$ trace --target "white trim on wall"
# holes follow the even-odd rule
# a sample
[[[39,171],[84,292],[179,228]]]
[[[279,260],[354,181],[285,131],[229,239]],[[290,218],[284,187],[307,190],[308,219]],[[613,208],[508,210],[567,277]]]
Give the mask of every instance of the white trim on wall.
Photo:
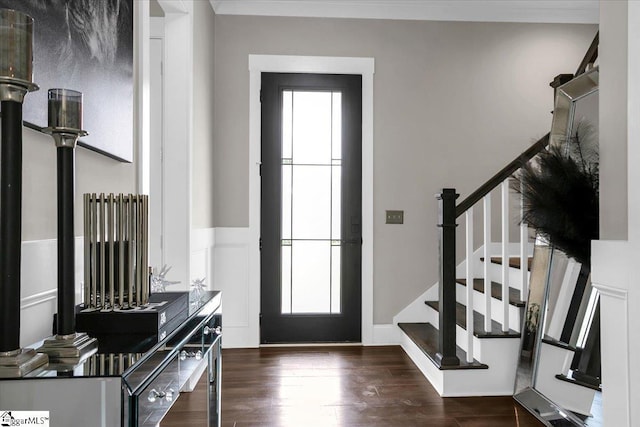
[[[172,267],[170,279],[182,282],[177,288],[188,291],[191,278],[190,268],[192,219],[192,157],[193,129],[193,79],[189,77],[193,75],[193,3],[180,0],[158,0],[165,13],[164,22],[163,100],[164,104],[164,117],[172,119],[163,121],[163,157],[172,161],[162,162],[162,174],[165,178],[163,185],[163,203],[162,228],[163,232],[162,241],[163,262]]]
[[[248,277],[249,291],[249,325],[251,342],[247,342],[247,347],[259,346],[260,279],[260,257],[258,245],[260,234],[260,181],[259,168],[261,156],[260,144],[261,138],[261,113],[260,102],[261,72],[317,73],[352,74],[362,74],[362,226],[362,344],[367,345],[376,344],[374,337],[373,312],[373,123],[373,88],[374,58],[267,55],[249,55],[249,69],[250,75],[249,98],[249,223],[248,240],[249,262]]]
[[[602,386],[603,390],[602,409],[604,425],[627,426],[635,424],[632,416],[634,396],[631,386],[633,377],[631,366],[633,354],[633,343],[630,339],[632,331],[638,330],[634,320],[633,300],[634,296],[633,287],[637,282],[635,262],[640,251],[634,249],[632,242],[624,241],[593,240],[592,245],[592,262],[591,275],[592,285],[600,294],[601,346]]]
[[[610,326],[606,329],[603,329],[601,350],[602,354],[601,359],[603,374],[602,378],[603,394],[603,420],[609,425],[632,426],[632,399],[633,393],[630,382],[631,371],[630,366],[630,342],[631,334],[629,330],[629,310],[628,291],[614,286],[593,282],[592,286],[600,292],[600,303],[601,319],[605,322],[603,326]],[[616,327],[610,327],[613,323]]]
[[[453,21],[504,22],[584,23],[598,23],[599,16],[598,0],[522,0],[516,1],[476,0],[472,1],[430,0],[380,0],[372,1],[350,0],[303,0],[293,1],[271,0],[209,0],[216,13],[222,15],[248,15],[353,18]]]
[[[401,337],[399,328],[393,324],[374,324],[372,330],[372,341],[367,344],[374,345],[401,345]]]
[[[137,184],[138,192],[142,194],[149,194],[149,182],[150,176],[149,172],[150,120],[150,90],[149,86],[150,76],[149,44],[150,32],[149,2],[134,2],[134,13],[136,25],[134,27],[135,34],[134,41],[134,69],[136,93],[136,101],[134,139],[138,144],[134,151],[137,165]]]

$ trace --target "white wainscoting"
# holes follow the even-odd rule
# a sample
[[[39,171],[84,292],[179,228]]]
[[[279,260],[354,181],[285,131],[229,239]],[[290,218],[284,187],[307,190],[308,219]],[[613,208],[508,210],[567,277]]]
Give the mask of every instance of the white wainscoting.
[[[20,345],[24,347],[52,335],[53,323],[53,316],[57,309],[57,239],[48,239],[47,240],[27,241],[22,241],[21,266],[21,294]],[[75,238],[75,276],[76,302],[81,302],[83,277],[83,237]]]
[[[57,240],[28,241],[22,243],[21,264],[21,293],[20,342],[21,347],[27,346],[52,334],[53,315],[56,311],[57,299]]]
[[[259,334],[260,330],[259,319],[260,304],[259,285],[259,265],[256,272],[250,261],[251,253],[251,234],[249,228],[215,228],[215,237],[213,279],[213,289],[222,291],[223,321],[223,338],[222,343],[224,348],[254,348],[259,346]],[[400,343],[400,337],[396,327],[391,324],[370,325],[370,338],[365,340],[363,335],[363,345],[391,345]],[[257,280],[257,293],[255,283],[253,287],[252,280]]]
[[[634,401],[638,403],[638,391],[632,387],[634,374],[632,367],[635,363],[633,349],[636,332],[640,326],[640,320],[636,314],[638,298],[634,288],[637,284],[637,260],[640,253],[632,241],[617,241],[595,240],[592,244],[592,271],[591,276],[593,287],[600,292],[602,385],[603,391],[602,407],[603,413],[603,424],[607,426],[626,426],[639,425],[637,420],[633,419]]]
[[[204,278],[208,289],[222,291],[224,343],[224,348],[255,347],[259,346],[259,294],[250,293],[249,228],[193,229],[191,237],[191,279]],[[20,345],[24,347],[52,335],[53,316],[57,309],[57,239],[26,241],[22,243],[21,294],[21,324]],[[371,345],[396,344],[399,339],[393,325],[373,325],[372,339],[364,344]],[[76,303],[82,303],[82,288],[84,280],[83,237],[77,237],[75,246],[76,284]]]
[[[24,347],[52,335],[53,316],[57,309],[57,240],[53,239],[22,242],[21,265],[21,304],[20,345]],[[214,289],[214,253],[215,229],[200,229],[192,231],[191,242],[192,247],[191,256],[191,279],[205,278],[208,289]],[[84,279],[84,266],[83,237],[76,237],[75,242],[75,298],[76,304],[82,303],[82,294]],[[189,290],[189,284],[181,284],[179,290]]]
[[[258,312],[249,308],[259,306],[259,295],[251,295],[249,291],[249,228],[215,228],[215,243],[213,259],[213,289],[222,291],[223,333],[222,343],[224,348],[257,347],[259,343],[259,325],[257,321]]]
[[[214,249],[216,238],[215,229],[211,228],[205,229],[193,229],[191,235],[191,247],[190,274],[191,280],[200,279],[204,278],[207,289],[213,289],[214,265]],[[188,290],[189,288],[184,289]]]

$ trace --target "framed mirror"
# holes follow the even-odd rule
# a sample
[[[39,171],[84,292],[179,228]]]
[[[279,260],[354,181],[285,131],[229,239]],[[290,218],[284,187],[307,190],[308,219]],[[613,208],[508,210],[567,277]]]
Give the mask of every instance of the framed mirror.
[[[521,352],[515,388],[514,398],[547,426],[602,426],[601,401],[599,298],[590,281],[590,266],[586,263],[580,263],[563,252],[537,239],[530,275],[529,293],[523,316]],[[582,162],[597,162],[598,136],[598,69],[594,68],[557,88],[553,117],[550,144],[565,150],[572,157],[568,141],[579,138],[581,146],[588,148],[585,153],[597,153],[594,157],[579,157]]]

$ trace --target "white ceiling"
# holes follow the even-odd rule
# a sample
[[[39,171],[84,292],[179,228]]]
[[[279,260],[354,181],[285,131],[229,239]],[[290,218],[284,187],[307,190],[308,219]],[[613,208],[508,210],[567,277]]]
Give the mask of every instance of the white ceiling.
[[[224,15],[253,15],[276,16],[319,17],[385,19],[456,21],[507,22],[583,23],[599,23],[599,0],[593,0],[209,0],[216,13]]]

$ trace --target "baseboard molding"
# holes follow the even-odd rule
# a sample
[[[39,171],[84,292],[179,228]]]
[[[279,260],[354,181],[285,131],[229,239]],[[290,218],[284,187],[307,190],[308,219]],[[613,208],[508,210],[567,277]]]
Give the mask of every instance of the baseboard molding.
[[[372,342],[368,343],[363,343],[363,345],[400,345],[401,341],[400,332],[399,328],[393,324],[374,324],[372,330],[373,334],[373,338]]]
[[[222,329],[222,337],[221,344],[223,349],[232,348],[259,348],[259,340],[255,340],[254,334],[249,327],[241,327],[225,326],[225,316],[223,312]],[[225,305],[224,300],[223,302],[223,308]],[[223,301],[224,299],[224,291],[223,293]]]

